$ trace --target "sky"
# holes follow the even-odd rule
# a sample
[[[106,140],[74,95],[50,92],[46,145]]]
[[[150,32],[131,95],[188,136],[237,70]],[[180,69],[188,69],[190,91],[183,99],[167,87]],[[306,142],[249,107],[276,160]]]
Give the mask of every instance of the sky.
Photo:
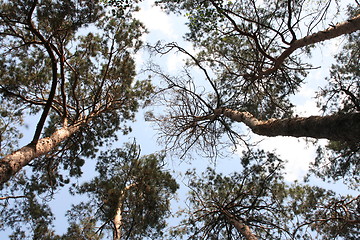
[[[307,117],[313,115],[322,115],[322,113],[316,105],[315,95],[320,88],[326,84],[325,78],[328,76],[330,67],[334,62],[333,56],[340,50],[344,39],[340,37],[326,42],[312,50],[311,56],[304,56],[304,61],[312,64],[316,69],[310,71],[301,90],[291,97],[291,101],[296,105],[295,114],[301,117]],[[295,180],[301,181],[308,171],[309,165],[315,158],[317,146],[312,139],[288,137],[264,137],[252,134],[244,124],[243,126],[244,132],[248,132],[252,140],[260,142],[258,147],[267,151],[274,152],[282,159],[287,160],[285,180],[292,182]],[[187,31],[185,18],[177,15],[172,14],[168,15],[158,7],[154,6],[154,0],[143,3],[141,11],[135,16],[143,22],[149,31],[148,35],[144,36],[144,41],[153,44],[160,40],[164,42],[176,42],[182,47],[191,52],[195,52],[191,44],[183,40],[183,36]],[[217,171],[225,173],[230,173],[235,169],[240,167],[239,158],[243,149],[240,145],[232,158],[220,159],[214,164],[205,159],[199,158],[190,163],[183,161],[172,161],[171,164],[175,169],[185,170],[188,168],[196,167],[200,171],[208,166],[214,167]],[[155,149],[162,149],[156,142],[157,136],[149,123],[142,121],[140,116],[141,123],[139,125],[141,129],[148,129],[147,136],[141,135],[140,139],[136,136],[137,132],[136,127],[133,132],[144,150],[150,149],[150,153]],[[176,54],[169,54],[159,59],[161,65],[165,71],[171,74],[175,74],[180,70],[184,62],[185,57],[178,53]],[[313,184],[321,184],[326,187],[340,192],[345,191],[343,185],[338,183],[334,184],[326,184],[321,181],[315,179]],[[139,70],[146,62],[145,52],[138,55],[138,64]],[[319,139],[317,144],[324,145],[328,142],[324,139]],[[140,141],[143,136],[144,144]],[[181,181],[181,175],[177,178]]]
[[[252,134],[252,138],[256,141],[262,141],[259,147],[269,151],[274,151],[282,157],[288,160],[286,179],[290,181],[302,178],[306,172],[309,163],[315,156],[315,147],[304,139],[300,139],[289,137],[272,137],[272,138],[256,136]],[[136,15],[146,26],[150,33],[143,39],[148,42],[154,43],[160,39],[166,42],[176,42],[187,50],[192,51],[191,44],[183,41],[182,36],[187,30],[184,24],[187,20],[182,17],[173,15],[167,15],[158,7],[153,6],[153,1],[146,1],[141,11]],[[320,115],[320,113],[313,98],[317,89],[315,85],[306,84],[292,99],[296,105],[296,113],[300,116]],[[308,79],[318,79],[322,80],[316,82],[320,85],[324,83],[323,79],[327,73],[324,69],[328,69],[328,60],[332,53],[330,50],[324,53],[318,54],[314,64],[323,67],[310,72]],[[161,59],[163,68],[171,74],[175,74],[183,64],[184,56],[178,53],[176,54],[170,54]],[[142,59],[144,52],[138,57],[140,66],[145,63]],[[242,152],[241,146],[238,151],[238,155]],[[221,159],[217,164],[221,166]],[[332,49],[337,46],[329,46]]]
[[[287,160],[285,180],[291,182],[295,180],[301,180],[307,172],[309,164],[315,157],[316,146],[310,141],[304,138],[282,137],[273,137],[271,138],[258,136],[249,133],[254,141],[261,141],[258,147],[268,151],[274,151],[281,158]],[[183,36],[187,29],[185,25],[186,19],[180,16],[168,15],[162,11],[159,7],[154,6],[154,1],[145,1],[142,5],[142,10],[134,15],[144,23],[150,33],[143,36],[143,41],[147,43],[154,44],[160,40],[164,42],[176,42],[181,46],[190,52],[194,51],[190,43],[183,41]],[[315,66],[321,66],[321,68],[312,71],[308,74],[309,83],[305,84],[297,94],[291,98],[296,106],[295,112],[302,117],[321,114],[316,106],[314,99],[316,92],[320,86],[324,84],[324,80],[328,73],[327,70],[331,63],[332,56],[339,48],[339,39],[328,43],[327,47],[323,47],[314,49],[313,58],[309,59]],[[213,167],[219,172],[226,174],[230,173],[237,169],[241,169],[240,160],[242,149],[240,145],[234,155],[230,158],[218,159],[215,164],[206,159],[196,157],[191,162],[178,159],[173,159],[169,160],[168,170],[173,172],[175,178],[181,186],[177,196],[181,201],[173,201],[172,210],[176,211],[179,207],[183,207],[182,203],[186,197],[186,193],[188,190],[184,185],[185,180],[182,173],[191,168],[196,168],[199,173],[205,170],[207,166]],[[121,147],[123,142],[131,141],[135,138],[142,150],[142,154],[149,154],[164,149],[157,141],[158,136],[151,123],[145,121],[143,115],[146,109],[138,113],[136,122],[133,126],[133,131],[130,135],[121,137],[118,146]],[[155,60],[162,67],[164,71],[172,74],[176,74],[184,63],[185,56],[178,53],[171,53]],[[138,53],[136,57],[138,72],[140,73],[147,63],[148,55],[147,51],[143,50]],[[333,189],[338,189],[339,185],[326,185]],[[175,225],[178,220],[172,219],[169,225]],[[245,132],[249,132],[247,128],[243,126]],[[326,143],[326,140],[320,140],[320,143]],[[59,220],[65,222],[65,218]],[[90,163],[89,172],[92,167]],[[59,211],[60,215],[64,211]],[[142,77],[141,73],[138,77]]]
[[[277,137],[267,138],[254,135],[249,133],[253,140],[260,141],[259,148],[269,151],[275,151],[282,159],[286,159],[288,162],[285,169],[286,175],[285,179],[289,181],[297,180],[301,180],[306,173],[310,162],[315,158],[315,153],[316,147],[312,142],[302,138],[282,137]],[[153,1],[146,1],[142,5],[142,10],[134,16],[140,19],[146,26],[150,33],[143,37],[144,42],[153,44],[160,40],[167,42],[177,42],[181,46],[190,51],[192,51],[191,44],[184,42],[182,36],[186,32],[185,19],[179,16],[169,15],[165,13],[158,7],[153,6]],[[304,116],[317,115],[321,114],[315,104],[314,97],[319,86],[324,85],[324,79],[327,74],[327,70],[331,63],[329,60],[332,56],[339,48],[340,40],[328,42],[326,48],[316,48],[311,61],[315,66],[321,66],[321,68],[311,71],[307,78],[310,82],[305,84],[302,88],[292,99],[296,106],[296,113],[300,116]],[[220,172],[229,173],[240,167],[240,159],[242,148],[240,146],[232,158],[221,159],[217,160],[216,164],[210,163],[208,159],[196,158],[192,162],[177,160],[173,160],[169,161],[168,169],[173,172],[176,179],[180,183],[184,180],[181,173],[190,168],[196,168],[200,172],[210,165]],[[163,149],[163,146],[159,145],[157,141],[157,134],[149,122],[145,121],[143,115],[146,110],[142,110],[137,115],[137,121],[133,126],[133,131],[130,135],[120,137],[120,141],[114,147],[121,147],[124,142],[132,141],[135,138],[137,142],[141,146],[142,154],[149,154]],[[56,217],[55,225],[58,233],[65,232],[67,225],[67,221],[64,215],[65,211],[69,209],[72,202],[68,201],[64,201],[66,193],[63,191],[58,193],[55,200],[51,205],[55,211]],[[172,74],[176,74],[184,62],[184,57],[180,54],[170,54],[157,59],[164,70]],[[146,50],[138,52],[136,59],[139,73],[146,64],[148,57]],[[89,180],[94,176],[88,173],[94,172],[94,164],[87,162],[84,177],[84,181]],[[178,194],[180,199],[184,199],[187,189],[183,184]],[[174,202],[173,209],[175,210],[182,205],[178,202]],[[0,239],[6,239],[4,234],[0,232]],[[82,198],[77,197],[74,201],[78,201]],[[248,132],[247,128],[243,126],[245,132]],[[29,129],[35,129],[30,124]],[[327,141],[319,140],[323,144]],[[332,188],[339,188],[337,184]],[[139,74],[138,78],[145,77]],[[175,220],[171,223],[175,224]]]
[[[251,137],[254,141],[260,141],[258,147],[271,152],[275,152],[280,158],[288,161],[285,170],[286,174],[284,179],[290,182],[297,180],[301,181],[308,171],[309,163],[315,159],[317,146],[310,139],[289,137],[262,137],[249,133]],[[302,117],[322,114],[317,106],[314,98],[319,88],[325,84],[325,78],[328,74],[328,70],[332,63],[333,55],[340,49],[342,38],[338,38],[327,42],[322,46],[313,50],[312,58],[305,60],[320,68],[311,71],[307,77],[308,82],[304,84],[298,93],[291,98],[293,102],[296,106],[295,113]],[[187,30],[184,24],[187,20],[182,17],[173,15],[167,15],[158,7],[153,6],[152,1],[146,1],[142,9],[136,16],[143,22],[150,32],[144,39],[146,42],[153,43],[159,40],[166,42],[176,42],[181,46],[190,52],[194,51],[190,43],[184,42],[182,36]],[[185,181],[180,172],[194,167],[200,172],[204,170],[208,166],[214,167],[217,171],[225,174],[241,168],[239,159],[243,149],[240,145],[233,157],[217,160],[216,164],[211,163],[208,159],[197,158],[191,163],[185,161],[173,160],[170,164],[173,168],[178,170],[175,174],[179,182]],[[159,60],[161,65],[165,71],[171,74],[176,74],[180,69],[184,62],[184,56],[178,53],[166,55]],[[140,138],[144,137],[144,145],[137,134],[138,129],[134,128],[134,133],[143,149],[155,149],[162,148],[156,142],[156,132],[152,131],[149,123],[141,122],[139,126],[142,130],[149,127],[148,136],[141,135]],[[325,184],[320,180],[314,180],[313,184],[321,184],[326,187],[340,192],[346,189],[340,184]],[[144,59],[145,53],[141,53],[138,57],[139,68],[146,63]],[[187,189],[183,185],[179,192],[179,198],[184,199]],[[327,140],[319,140],[317,144],[326,144]],[[182,207],[177,202],[173,206]],[[243,126],[244,131],[248,132],[247,127]]]

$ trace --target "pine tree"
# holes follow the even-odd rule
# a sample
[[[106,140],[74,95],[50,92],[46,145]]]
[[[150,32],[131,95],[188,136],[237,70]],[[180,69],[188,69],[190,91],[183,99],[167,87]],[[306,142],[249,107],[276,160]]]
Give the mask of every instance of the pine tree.
[[[79,219],[82,224],[91,226],[96,223],[101,226],[89,230],[100,233],[108,231],[114,240],[123,239],[138,239],[148,237],[152,239],[163,239],[164,229],[166,225],[165,219],[169,213],[170,200],[173,198],[178,186],[176,182],[169,173],[164,168],[164,156],[160,154],[155,154],[139,157],[140,149],[134,144],[128,144],[122,149],[115,149],[102,154],[99,159],[97,166],[97,170],[100,174],[92,180],[77,187],[75,192],[78,194],[87,194],[91,200],[73,206],[72,210],[68,213],[74,225]]]
[[[356,239],[360,233],[358,229],[359,219],[359,213],[357,209],[359,202],[359,196],[353,196],[338,197],[336,193],[319,187],[298,183],[288,184],[283,177],[283,162],[273,154],[261,151],[249,152],[244,153],[241,160],[244,167],[241,171],[226,175],[216,173],[213,169],[209,168],[199,176],[195,170],[187,172],[189,192],[187,205],[188,209],[181,210],[185,218],[179,226],[173,229],[174,236],[190,239],[245,239],[249,240],[268,239],[328,239]]]
[[[79,168],[84,162],[83,157],[93,156],[99,147],[115,138],[118,131],[126,133],[130,130],[124,123],[129,120],[134,120],[134,113],[138,110],[141,101],[147,97],[152,88],[148,81],[135,81],[135,65],[133,57],[142,45],[140,38],[145,31],[141,23],[131,17],[131,11],[120,17],[109,17],[99,1],[41,1],[19,0],[15,1],[1,1],[1,31],[0,88],[3,102],[15,106],[17,113],[9,118],[23,117],[33,114],[32,119],[39,117],[32,141],[27,145],[10,154],[7,149],[1,150],[4,156],[0,161],[0,183],[5,183],[14,175],[30,163],[38,168],[44,168],[43,161],[56,168],[62,164],[67,169]],[[18,133],[10,128],[9,135],[1,134],[3,144]],[[78,169],[69,175],[77,174]]]
[[[330,2],[326,1],[315,4],[304,5],[304,1],[269,1],[262,3],[253,0],[231,1],[170,1],[165,0],[156,2],[165,9],[187,16],[189,31],[185,38],[192,43],[197,51],[194,55],[175,43],[153,46],[154,53],[165,54],[172,50],[185,54],[189,58],[183,74],[171,76],[154,67],[152,71],[166,82],[167,86],[161,91],[160,102],[169,110],[158,116],[148,115],[148,119],[156,122],[162,132],[164,141],[171,149],[179,149],[182,154],[196,144],[209,155],[216,155],[216,148],[223,140],[222,136],[227,135],[231,142],[235,144],[242,140],[243,133],[238,130],[234,122],[244,123],[254,134],[265,136],[283,136],[323,138],[335,141],[358,143],[360,134],[360,115],[358,110],[336,113],[327,116],[293,117],[293,106],[288,97],[297,92],[304,82],[307,73],[312,67],[308,64],[302,62],[301,56],[311,53],[311,48],[316,44],[344,35],[357,34],[360,28],[360,16],[356,10],[344,21],[337,24],[330,24],[326,16],[330,15]],[[357,103],[358,89],[352,87],[349,102]],[[204,79],[192,76],[191,71],[195,68],[203,73]],[[307,17],[302,17],[307,10]],[[322,28],[328,23],[329,28]],[[353,4],[354,10],[359,8]]]

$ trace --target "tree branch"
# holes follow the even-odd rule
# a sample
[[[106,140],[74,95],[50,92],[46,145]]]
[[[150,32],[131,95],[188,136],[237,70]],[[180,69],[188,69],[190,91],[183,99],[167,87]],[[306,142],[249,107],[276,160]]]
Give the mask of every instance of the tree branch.
[[[32,21],[32,15],[36,7],[38,1],[36,0],[35,0],[28,15],[27,20],[28,27],[31,32],[37,37],[38,37],[43,44],[50,58],[52,67],[52,82],[50,91],[48,99],[44,108],[41,116],[38,122],[35,133],[33,138],[32,143],[36,144],[40,137],[43,128],[47,117],[51,108],[53,100],[55,96],[57,84],[57,61],[55,55],[52,50],[52,45],[44,37],[35,27]]]

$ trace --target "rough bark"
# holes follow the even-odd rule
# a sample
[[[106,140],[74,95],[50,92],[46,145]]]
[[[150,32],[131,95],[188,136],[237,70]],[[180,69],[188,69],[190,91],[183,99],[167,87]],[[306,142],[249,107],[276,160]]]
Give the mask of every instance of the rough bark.
[[[246,238],[244,239],[251,240],[257,240],[258,238],[254,235],[249,227],[245,224],[239,221],[231,214],[227,211],[225,210],[220,211],[222,212],[233,226]]]
[[[330,140],[341,141],[360,142],[360,113],[336,114],[328,116],[319,116],[301,117],[281,119],[259,120],[251,114],[247,112],[242,112],[230,109],[217,109],[214,114],[218,116],[222,115],[229,118],[234,121],[243,123],[249,127],[255,134],[272,137],[273,136],[311,137],[318,139],[324,138]]]
[[[38,140],[37,143],[31,143],[10,154],[6,156],[0,160],[0,186],[6,182],[14,175],[18,172],[25,166],[31,162],[35,158],[50,152],[52,150],[59,144],[80,129],[80,125],[75,125],[68,127],[59,129],[53,133],[50,137],[43,138]]]

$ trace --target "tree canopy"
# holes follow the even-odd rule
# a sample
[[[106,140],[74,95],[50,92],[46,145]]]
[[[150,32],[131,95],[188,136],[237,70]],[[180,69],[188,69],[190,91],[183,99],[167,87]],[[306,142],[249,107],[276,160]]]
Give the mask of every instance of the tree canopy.
[[[255,1],[157,1],[157,3],[170,11],[179,12],[187,16],[189,29],[186,39],[193,44],[198,53],[194,54],[175,43],[159,44],[153,50],[160,54],[165,54],[172,50],[180,52],[188,56],[189,60],[183,75],[171,76],[153,66],[153,72],[161,77],[166,85],[161,93],[168,96],[160,96],[160,101],[170,110],[158,116],[149,114],[149,118],[156,122],[163,133],[164,140],[172,149],[181,149],[182,154],[196,145],[211,155],[216,155],[216,147],[222,144],[224,134],[227,135],[232,143],[237,144],[242,135],[234,126],[234,122],[244,123],[255,134],[266,136],[284,136],[322,138],[336,141],[357,143],[359,139],[359,113],[356,109],[358,91],[356,78],[345,77],[349,82],[346,87],[340,88],[332,84],[322,92],[331,98],[336,91],[345,94],[344,100],[354,107],[352,111],[332,112],[327,116],[313,116],[309,117],[293,116],[294,105],[289,99],[304,83],[306,75],[312,68],[309,63],[304,63],[301,57],[310,54],[314,45],[347,34],[352,39],[358,35],[360,17],[358,7],[353,5],[349,9],[345,21],[333,25],[326,16],[330,15],[331,1],[324,1],[317,5],[310,4],[304,5],[304,1],[269,1],[262,3]],[[194,67],[203,72],[203,80],[195,79],[190,72]],[[355,49],[359,46],[351,41],[352,45]],[[341,66],[341,58],[339,53],[338,59]],[[335,102],[342,99],[334,97]],[[322,27],[328,23],[328,28]]]
[[[352,190],[359,190],[360,99],[359,62],[360,6],[358,1],[252,0],[160,0],[156,1],[100,0],[1,0],[0,5],[0,210],[0,230],[6,230],[10,239],[214,239],[359,239],[360,199],[358,194],[339,193],[323,184],[314,184],[313,179],[341,181]],[[327,144],[320,144],[304,181],[286,179],[286,161],[274,152],[267,152],[249,138],[249,133],[266,137],[282,136],[327,139]],[[145,24],[134,17],[143,4],[156,3],[151,7],[160,7],[168,14],[176,13],[186,18],[188,30],[182,42],[144,44]],[[310,60],[316,48],[324,49],[336,39],[341,39],[324,85],[319,87],[314,100],[322,112],[315,116],[299,116],[292,98],[307,82],[316,83],[318,79],[309,78],[309,73],[317,67]],[[155,124],[163,151],[142,155],[136,141],[118,146],[124,135],[131,132],[139,110],[146,106],[153,108],[145,114],[145,119]],[[187,58],[181,72],[169,74],[154,55],[171,56],[175,52]],[[62,211],[68,219],[67,230],[58,233],[55,197],[71,202],[71,208]],[[202,172],[196,169],[185,171],[176,164],[187,158],[189,165],[197,158],[202,165],[213,164]],[[138,74],[136,60],[145,48],[150,54],[143,74]],[[223,173],[215,166],[224,157],[232,157],[235,166],[226,166],[232,173]],[[180,210],[175,214],[174,204],[180,188]],[[241,154],[228,151],[241,145],[247,149]],[[147,138],[145,130],[141,128],[137,138]],[[29,121],[35,127],[25,130]],[[193,50],[184,47],[190,43]]]
[[[82,156],[87,157],[94,156],[98,147],[117,138],[116,132],[121,131],[126,134],[130,130],[124,123],[129,120],[133,120],[140,103],[151,91],[152,87],[148,81],[135,81],[135,66],[133,57],[142,45],[140,38],[145,29],[139,21],[130,17],[112,18],[107,16],[102,6],[96,1],[13,1],[2,2],[1,15],[1,46],[3,53],[1,57],[1,89],[3,100],[16,107],[16,114],[9,114],[3,119],[23,117],[29,113],[39,117],[32,141],[26,146],[1,158],[1,183],[5,182],[23,167],[27,165],[35,158],[45,157],[54,167],[64,163],[65,168],[72,168],[70,175],[75,175],[81,171],[75,169],[82,165]],[[9,136],[10,140],[17,135],[15,131]],[[47,155],[53,155],[49,161]]]
[[[243,152],[242,162],[244,169],[240,172],[236,172],[226,176],[217,173],[211,168],[199,175],[194,170],[186,172],[189,179],[188,185],[190,189],[188,200],[189,209],[183,211],[186,216],[181,225],[174,230],[174,234],[185,236],[189,239],[246,239],[250,240],[263,239],[310,239],[314,237],[318,239],[355,239],[359,232],[354,221],[358,221],[357,198],[349,196],[338,198],[334,191],[328,191],[317,186],[303,185],[298,183],[288,184],[283,180],[283,171],[284,163],[273,154],[260,151]],[[342,207],[347,210],[342,211]]]
[[[138,147],[134,144],[129,144],[123,149],[115,149],[101,155],[96,168],[100,175],[89,182],[84,183],[80,186],[76,187],[75,194],[83,194],[87,193],[91,197],[88,203],[83,202],[75,206],[69,212],[70,219],[75,223],[80,219],[81,224],[91,226],[93,222],[102,221],[101,227],[97,229],[88,228],[94,232],[100,232],[107,229],[111,231],[114,239],[136,239],[148,237],[152,239],[163,239],[163,230],[166,225],[164,218],[170,213],[169,207],[170,201],[178,187],[177,184],[170,174],[163,169],[164,161],[164,156],[155,154],[141,157],[139,157],[140,151]]]

